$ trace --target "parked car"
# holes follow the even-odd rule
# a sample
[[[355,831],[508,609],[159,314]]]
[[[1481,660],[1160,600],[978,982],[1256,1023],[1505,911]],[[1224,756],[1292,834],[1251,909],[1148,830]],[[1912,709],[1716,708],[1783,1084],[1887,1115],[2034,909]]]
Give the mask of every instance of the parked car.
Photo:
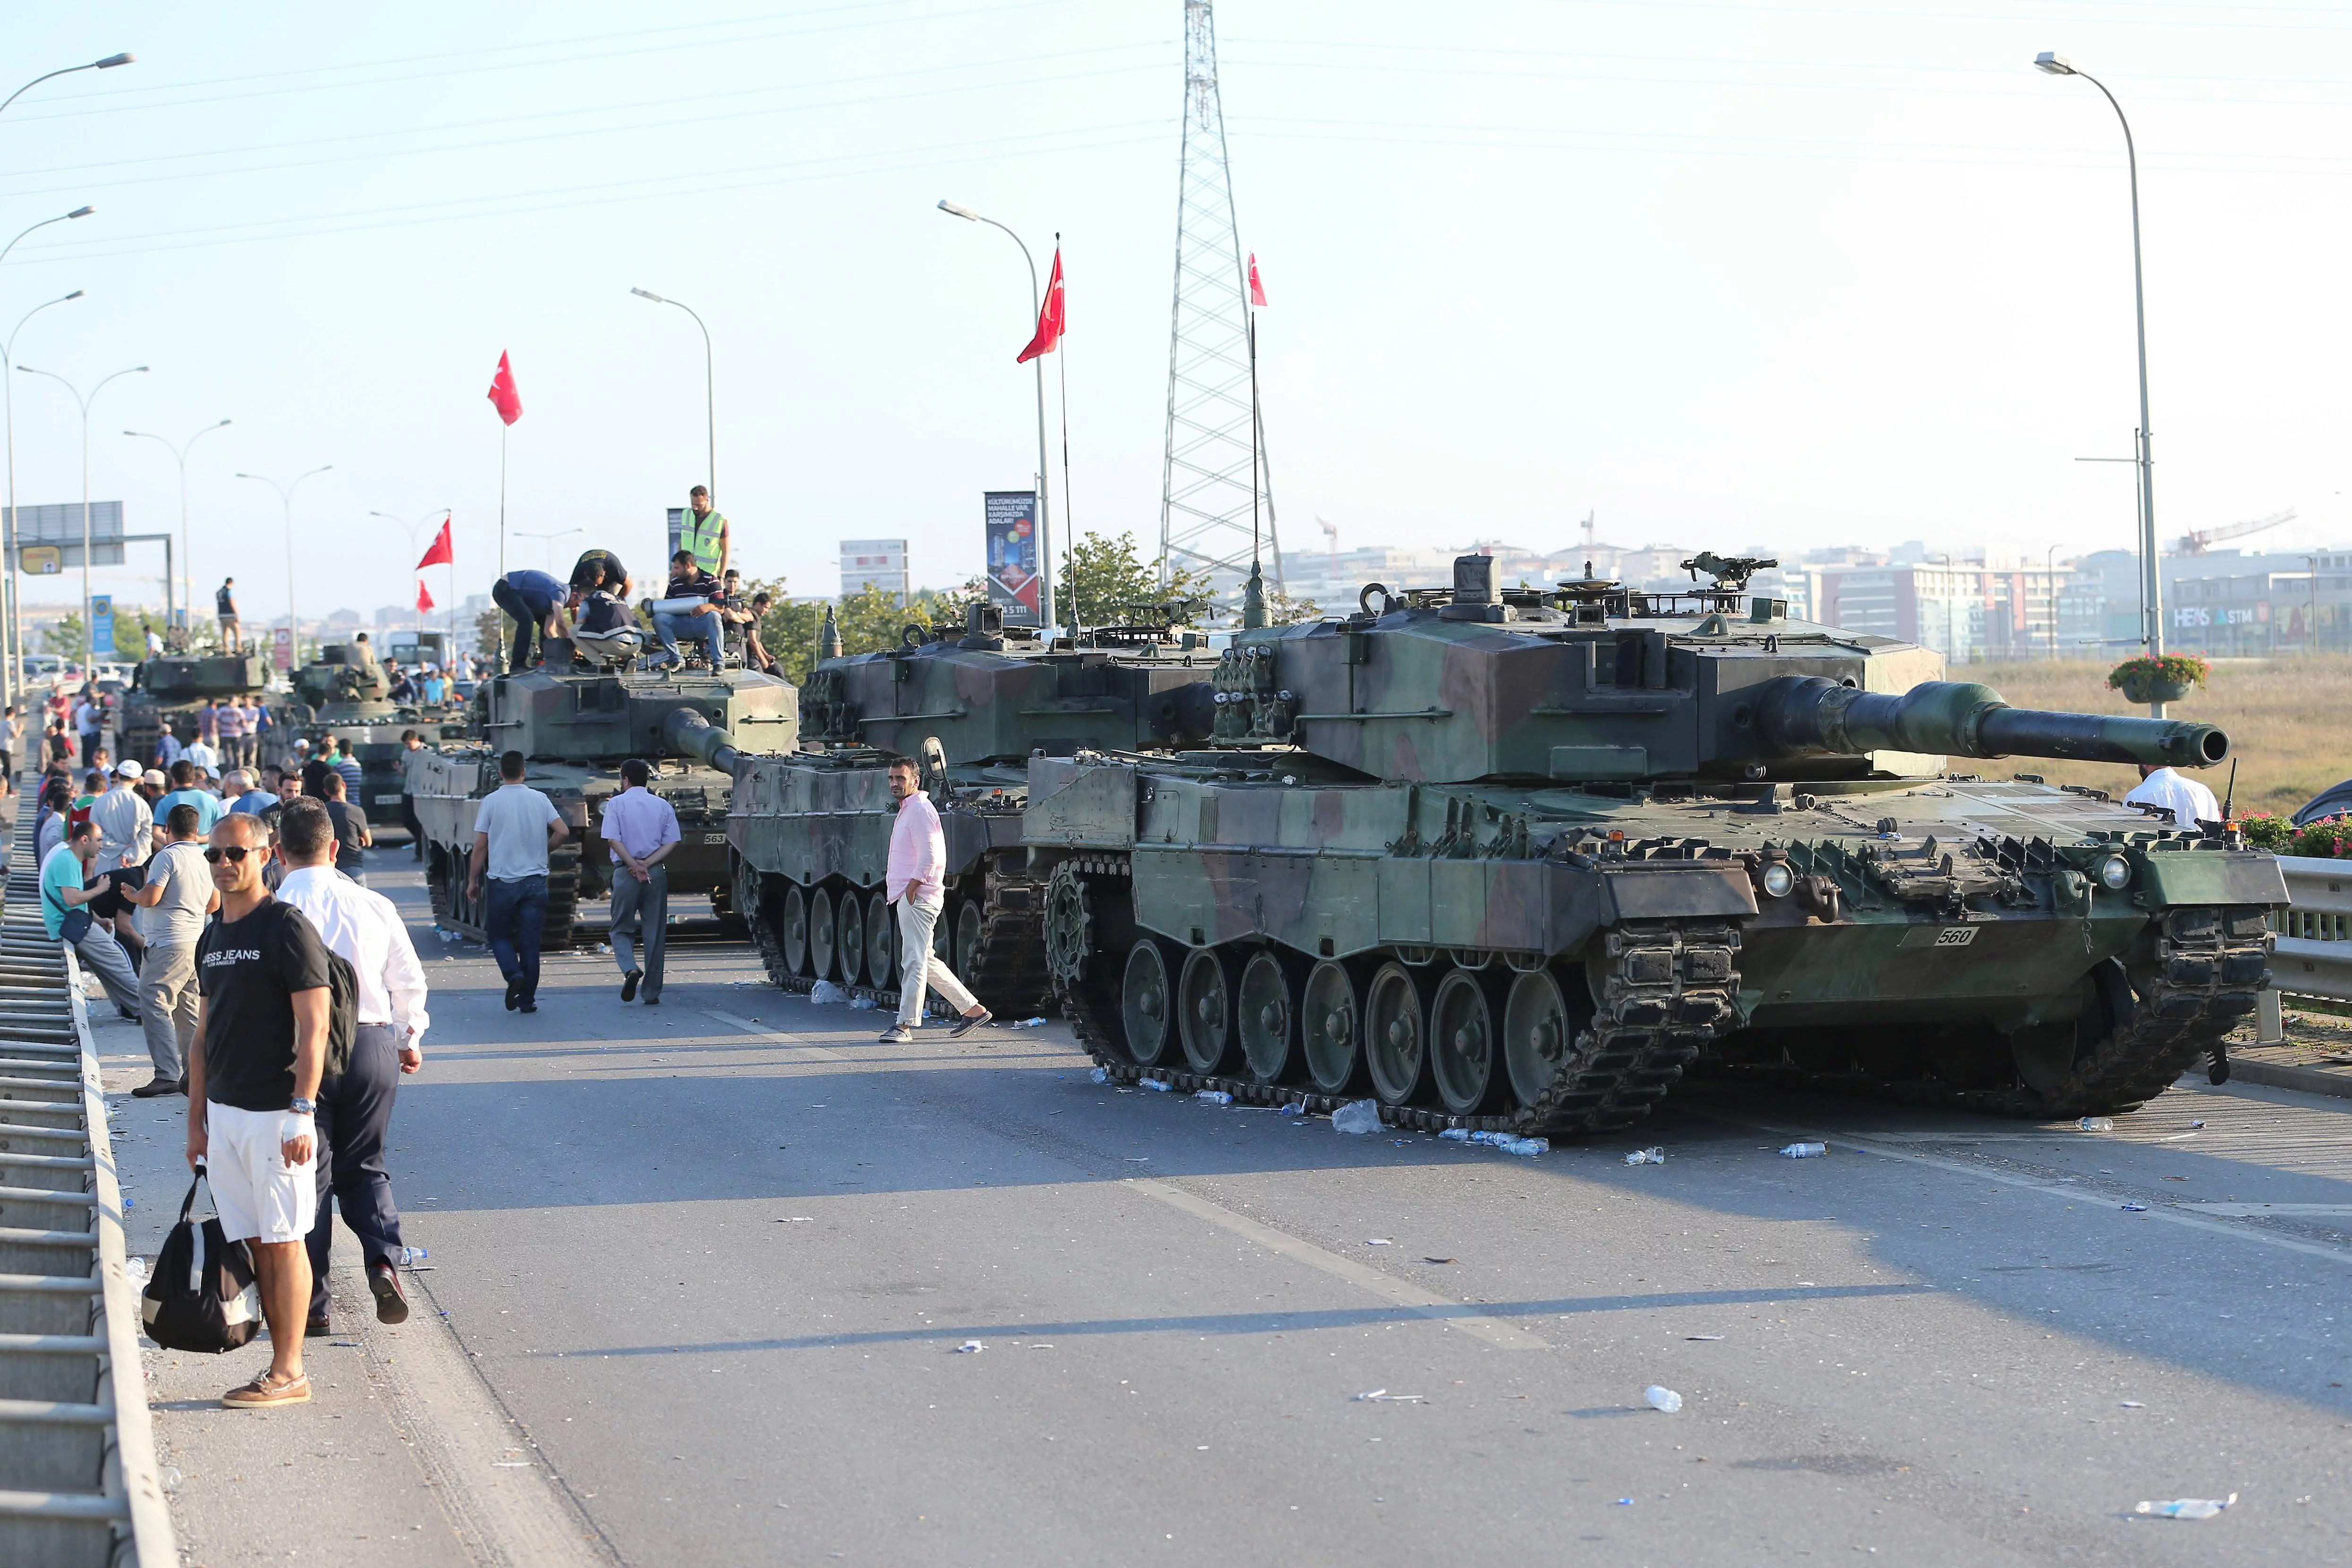
[[[2290,820],[2294,826],[2301,827],[2333,817],[2352,816],[2352,779],[2347,779],[2327,788],[2293,814]]]

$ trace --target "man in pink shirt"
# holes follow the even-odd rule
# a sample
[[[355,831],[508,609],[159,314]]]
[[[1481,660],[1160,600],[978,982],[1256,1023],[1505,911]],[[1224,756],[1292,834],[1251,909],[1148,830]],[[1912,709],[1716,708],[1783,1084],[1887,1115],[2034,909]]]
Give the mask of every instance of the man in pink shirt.
[[[880,1037],[882,1043],[910,1043],[921,1015],[927,985],[962,1015],[950,1035],[958,1037],[992,1017],[932,951],[933,934],[943,903],[944,834],[936,810],[919,785],[919,768],[913,760],[900,756],[888,765],[888,787],[898,806],[891,838],[886,877],[886,900],[897,904],[902,969],[901,997],[896,1026]]]

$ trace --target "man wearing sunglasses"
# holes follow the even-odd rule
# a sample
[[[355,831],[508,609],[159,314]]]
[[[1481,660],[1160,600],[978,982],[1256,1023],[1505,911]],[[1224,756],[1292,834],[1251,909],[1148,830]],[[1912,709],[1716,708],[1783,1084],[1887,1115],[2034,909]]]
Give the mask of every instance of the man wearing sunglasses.
[[[301,1346],[312,1283],[305,1244],[317,1218],[315,1104],[324,1070],[330,1021],[331,975],[326,946],[303,911],[271,896],[261,876],[272,855],[260,819],[239,813],[218,821],[204,851],[220,902],[218,916],[198,941],[197,967],[201,996],[195,1038],[187,1063],[189,1163],[205,1163],[226,1240],[249,1242],[272,1345],[269,1369],[222,1396],[230,1408],[264,1408],[310,1401]]]

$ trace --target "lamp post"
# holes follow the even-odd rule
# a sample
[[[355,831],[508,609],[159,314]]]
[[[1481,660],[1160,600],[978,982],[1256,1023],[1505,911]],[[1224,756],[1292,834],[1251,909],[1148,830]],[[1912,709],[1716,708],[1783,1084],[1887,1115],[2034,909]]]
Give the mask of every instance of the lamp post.
[[[641,288],[632,287],[630,293],[654,302],[672,305],[684,310],[694,320],[705,339],[706,352],[706,396],[708,448],[706,483],[714,509],[719,502],[715,474],[715,386],[711,341],[707,325],[696,311],[682,302]]]
[[[82,539],[81,542],[82,616],[84,644],[82,665],[86,677],[94,665],[94,630],[90,616],[90,572],[92,547],[89,484],[89,417],[90,405],[103,387],[114,380],[129,374],[147,373],[149,367],[142,365],[110,374],[95,384],[86,397],[68,379],[53,373],[18,364],[16,370],[56,380],[76,397],[82,417]]]
[[[1035,371],[1039,450],[1037,479],[1040,583],[1040,631],[1047,636],[1055,623],[1048,496],[1047,430],[1043,381],[1044,359],[1041,355],[1032,362]],[[939,209],[952,216],[998,228],[1014,240],[1028,265],[1032,286],[1031,322],[1033,329],[1042,305],[1034,258],[1016,232],[1005,225],[944,198],[937,204]]]
[[[584,528],[576,527],[545,533],[523,531],[515,531],[518,537],[541,539],[546,544],[547,571],[552,575],[552,542],[554,539],[584,532]]]
[[[173,455],[178,468],[181,518],[182,601],[188,612],[193,627],[193,563],[190,543],[185,461],[188,450],[204,436],[232,424],[231,419],[226,417],[214,425],[201,428],[176,447],[165,437],[152,433],[125,430],[126,437],[156,440]],[[171,587],[167,573],[167,626],[172,617]]]
[[[2141,233],[2135,142],[2126,118],[2115,96],[2100,81],[2053,52],[2043,51],[2035,58],[2036,68],[2055,76],[2076,76],[2096,87],[2117,114],[2126,139],[2130,187],[2134,256],[2134,274],[2140,409],[2138,448],[2142,571],[2144,590],[2143,642],[2149,655],[2159,657],[2164,653],[2163,607],[2160,566],[2153,508],[2152,436],[2150,425]],[[2164,717],[2164,703],[2150,704],[2151,716]]]
[[[48,72],[27,82],[0,102],[0,112],[4,110],[25,92],[45,81],[87,69],[110,69],[134,62],[135,57],[128,52],[121,52],[97,60]]]
[[[291,521],[291,500],[293,493],[305,479],[331,469],[332,465],[324,465],[298,476],[289,483],[282,485],[267,476],[240,472],[235,477],[266,483],[280,494],[285,521],[287,562],[289,572],[289,670],[299,663],[299,620],[296,613],[293,542],[294,538]]]
[[[0,531],[0,683],[9,702],[18,700],[23,686],[21,636],[16,579],[18,563],[18,528],[13,444],[13,348],[16,337],[33,316],[48,307],[83,297],[83,290],[78,289],[36,307],[21,319],[0,349],[0,403],[5,405],[8,494],[5,529]]]

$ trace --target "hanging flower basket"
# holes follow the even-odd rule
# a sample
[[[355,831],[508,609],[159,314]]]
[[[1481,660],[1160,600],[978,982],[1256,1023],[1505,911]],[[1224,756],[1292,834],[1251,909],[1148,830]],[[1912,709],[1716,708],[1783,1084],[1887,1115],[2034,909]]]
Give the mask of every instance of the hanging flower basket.
[[[2134,704],[2168,703],[2183,700],[2192,689],[2205,684],[2210,669],[2205,660],[2191,656],[2168,655],[2159,657],[2144,656],[2127,660],[2112,669],[2105,683]]]

